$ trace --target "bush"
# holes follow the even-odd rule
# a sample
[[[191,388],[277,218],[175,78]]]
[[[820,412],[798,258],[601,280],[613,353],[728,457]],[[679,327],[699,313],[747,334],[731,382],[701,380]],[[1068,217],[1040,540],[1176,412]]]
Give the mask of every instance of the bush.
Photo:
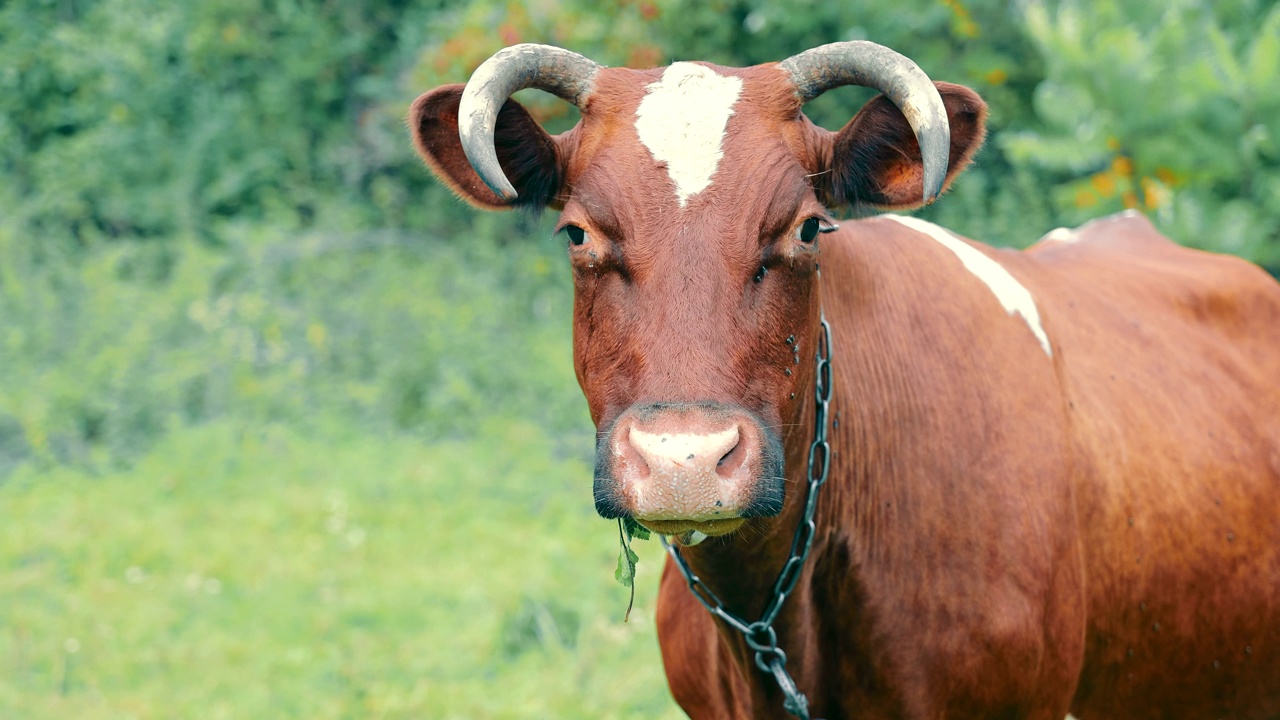
[[[0,387],[0,469],[24,458],[99,467],[136,459],[168,428],[228,417],[283,423],[321,433],[406,432],[431,440],[473,434],[492,417],[510,415],[536,420],[573,454],[589,453],[593,444],[583,401],[564,388],[573,384],[568,333],[570,293],[566,265],[551,260],[560,250],[550,242],[502,246],[482,236],[458,242],[398,232],[293,236],[248,230],[231,246],[214,250],[195,242],[118,242],[72,251],[55,263],[48,258],[56,244],[35,247],[16,242],[12,233],[0,235],[0,265],[12,271],[0,287],[0,316],[7,318],[0,347],[5,382]]]

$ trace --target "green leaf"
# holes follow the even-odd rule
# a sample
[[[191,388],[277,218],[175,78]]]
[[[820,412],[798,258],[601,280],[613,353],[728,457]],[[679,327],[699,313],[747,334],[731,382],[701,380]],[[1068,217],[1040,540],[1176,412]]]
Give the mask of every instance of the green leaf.
[[[636,565],[639,559],[637,554],[633,551],[627,545],[623,544],[620,548],[617,566],[615,570],[615,579],[621,584],[626,587],[633,586],[636,570]]]
[[[650,539],[651,533],[649,529],[644,527],[632,518],[629,517],[624,519],[624,528],[628,539],[635,539],[646,540]]]
[[[1205,29],[1205,34],[1209,41],[1216,67],[1230,92],[1233,96],[1238,97],[1244,93],[1247,86],[1244,70],[1236,57],[1229,38],[1219,26],[1212,24]]]
[[[615,579],[625,587],[630,588],[630,596],[626,612],[624,616],[624,622],[628,621],[630,613],[634,606],[635,594],[634,580],[639,556],[630,549],[630,540],[633,533],[633,527],[639,529],[635,531],[638,537],[642,532],[642,539],[647,538],[649,534],[648,530],[640,526],[632,518],[627,518],[624,525],[623,519],[618,519],[618,525],[620,552],[617,566],[615,570]]]

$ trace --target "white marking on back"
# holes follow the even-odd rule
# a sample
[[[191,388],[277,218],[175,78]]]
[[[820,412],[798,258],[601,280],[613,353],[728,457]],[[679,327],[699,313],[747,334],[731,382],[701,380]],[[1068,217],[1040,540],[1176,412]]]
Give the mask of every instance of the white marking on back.
[[[705,66],[684,62],[677,62],[666,68],[660,81],[648,85],[648,93],[637,107],[635,127],[640,140],[658,162],[664,163],[673,182],[680,207],[685,207],[689,198],[708,187],[723,155],[722,141],[729,117],[741,92],[742,82],[740,78],[722,76]]]
[[[1075,243],[1080,239],[1077,231],[1063,227],[1059,227],[1044,235],[1040,240],[1046,242]]]
[[[1046,353],[1052,358],[1051,344],[1043,328],[1035,301],[1028,290],[997,262],[961,240],[945,229],[916,217],[891,215],[884,216],[928,236],[954,253],[969,272],[986,284],[1009,314],[1021,316]]]

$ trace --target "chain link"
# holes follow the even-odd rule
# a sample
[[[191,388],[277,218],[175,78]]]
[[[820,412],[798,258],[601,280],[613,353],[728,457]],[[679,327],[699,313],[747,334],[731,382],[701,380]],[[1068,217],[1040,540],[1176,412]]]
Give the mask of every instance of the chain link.
[[[718,597],[692,570],[678,548],[661,535],[661,541],[679,568],[695,598],[713,615],[744,636],[745,642],[754,653],[755,665],[763,672],[773,676],[784,696],[784,710],[802,720],[810,720],[807,698],[798,688],[786,667],[786,654],[779,646],[773,625],[786,599],[794,589],[811,549],[816,529],[815,518],[819,489],[828,480],[831,452],[828,437],[828,411],[832,392],[830,359],[831,333],[825,315],[821,315],[818,345],[815,355],[815,430],[808,457],[808,477],[803,515],[793,538],[789,556],[780,571],[760,620],[749,623],[726,610]]]

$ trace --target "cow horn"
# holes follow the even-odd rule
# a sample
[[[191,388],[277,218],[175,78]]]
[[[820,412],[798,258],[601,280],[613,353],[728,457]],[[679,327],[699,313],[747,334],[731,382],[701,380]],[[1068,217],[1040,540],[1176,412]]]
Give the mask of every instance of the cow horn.
[[[921,149],[924,166],[924,203],[932,202],[941,191],[947,170],[950,147],[950,133],[947,113],[938,91],[927,75],[910,59],[884,46],[869,41],[848,41],[823,45],[798,54],[780,63],[780,67],[788,73],[802,102],[808,102],[830,89],[847,85],[860,85],[881,91],[901,110],[913,129]]]
[[[497,52],[477,68],[466,85],[459,104],[459,134],[464,153],[479,176],[499,197],[508,202],[515,200],[518,194],[499,165],[494,142],[494,134],[498,112],[507,99],[516,91],[527,88],[537,88],[551,93],[576,105],[580,110],[585,107],[593,86],[596,73],[601,66],[582,55],[553,46],[526,43],[508,47]]]

